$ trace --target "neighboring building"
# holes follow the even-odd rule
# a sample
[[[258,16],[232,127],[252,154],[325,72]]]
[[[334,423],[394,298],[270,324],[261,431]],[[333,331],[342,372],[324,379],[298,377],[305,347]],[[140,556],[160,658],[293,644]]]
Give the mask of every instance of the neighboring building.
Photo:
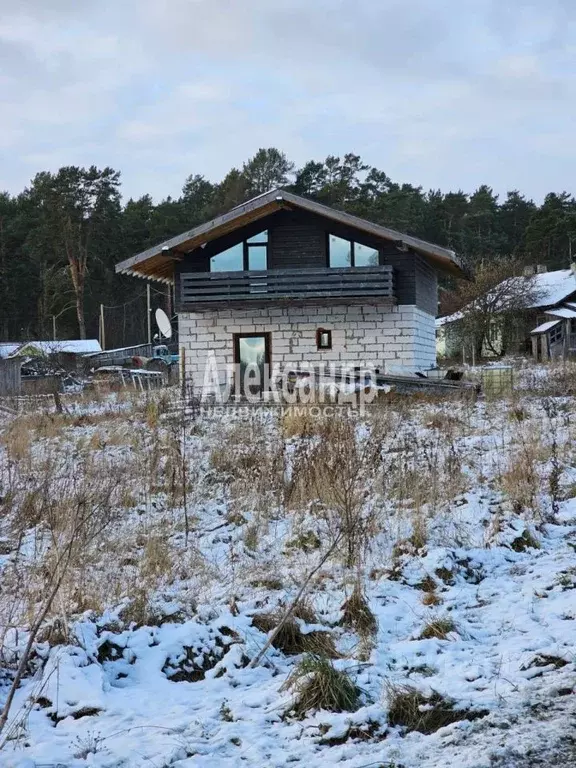
[[[102,351],[99,341],[95,339],[84,339],[82,340],[67,340],[31,341],[25,342],[15,345],[10,345],[12,348],[7,356],[12,357],[20,357],[24,356],[33,357],[42,357],[57,354],[80,355],[85,355]]]
[[[223,215],[118,264],[116,272],[174,284],[175,307],[179,317],[179,340],[185,354],[186,373],[197,388],[202,386],[207,359],[213,351],[220,371],[234,363],[242,366],[252,362],[297,366],[307,362],[321,369],[328,363],[377,366],[383,371],[423,371],[436,365],[435,320],[438,299],[437,280],[438,272],[463,277],[466,273],[454,252],[281,190],[265,193]]]
[[[576,354],[576,264],[569,269],[546,272],[544,267],[528,268],[522,277],[511,278],[498,286],[496,291],[509,282],[513,283],[511,291],[518,290],[521,280],[529,281],[529,292],[535,298],[526,302],[526,306],[502,313],[494,312],[489,325],[489,344],[484,341],[481,352],[483,357],[494,357],[505,353],[532,354],[536,359],[545,360]],[[465,354],[469,360],[472,356],[472,341],[463,338],[462,321],[468,311],[466,307],[455,313],[436,320],[436,349],[439,357],[452,358]]]
[[[0,342],[0,359],[3,359],[7,357],[13,352],[21,346],[20,342],[17,343],[13,342]]]

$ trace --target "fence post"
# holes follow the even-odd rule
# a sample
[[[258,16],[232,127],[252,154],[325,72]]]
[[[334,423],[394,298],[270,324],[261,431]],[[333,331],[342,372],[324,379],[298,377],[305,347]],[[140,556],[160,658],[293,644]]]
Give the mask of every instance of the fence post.
[[[186,350],[183,344],[180,348],[180,365],[181,387],[181,394],[184,401],[186,398],[186,371],[185,367],[186,359]]]

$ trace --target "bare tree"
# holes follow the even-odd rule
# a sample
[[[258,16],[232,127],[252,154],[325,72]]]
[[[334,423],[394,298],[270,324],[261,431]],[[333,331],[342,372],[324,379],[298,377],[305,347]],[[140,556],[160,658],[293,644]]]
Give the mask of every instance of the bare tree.
[[[456,327],[459,340],[463,345],[472,345],[479,357],[486,348],[494,355],[503,354],[514,330],[525,325],[527,311],[538,304],[543,295],[538,285],[537,276],[526,276],[522,274],[523,262],[509,260],[481,264],[477,267],[474,282],[462,281],[458,286],[457,292],[462,308],[452,316],[457,323]]]

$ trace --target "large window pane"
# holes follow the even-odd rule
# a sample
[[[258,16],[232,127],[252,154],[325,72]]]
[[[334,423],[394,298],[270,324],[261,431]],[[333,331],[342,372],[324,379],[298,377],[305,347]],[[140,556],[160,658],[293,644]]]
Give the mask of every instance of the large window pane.
[[[354,264],[356,267],[369,266],[377,266],[379,262],[379,256],[378,251],[374,249],[355,242],[354,245]]]
[[[240,243],[210,258],[210,272],[231,271],[243,271],[243,243]]]
[[[267,247],[262,245],[256,246],[248,246],[248,262],[249,260],[248,269],[251,270],[267,270]]]
[[[332,235],[329,236],[329,261],[330,267],[351,267],[351,242]]]

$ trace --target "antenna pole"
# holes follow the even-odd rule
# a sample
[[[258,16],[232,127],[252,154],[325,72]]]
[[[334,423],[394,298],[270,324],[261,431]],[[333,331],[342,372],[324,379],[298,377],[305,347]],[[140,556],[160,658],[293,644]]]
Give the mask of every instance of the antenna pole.
[[[106,347],[105,342],[105,330],[104,309],[104,305],[100,303],[100,341],[101,347],[104,351]]]
[[[148,281],[147,286],[147,322],[148,344],[151,345],[152,343],[152,339],[151,316],[151,291],[150,284]]]

